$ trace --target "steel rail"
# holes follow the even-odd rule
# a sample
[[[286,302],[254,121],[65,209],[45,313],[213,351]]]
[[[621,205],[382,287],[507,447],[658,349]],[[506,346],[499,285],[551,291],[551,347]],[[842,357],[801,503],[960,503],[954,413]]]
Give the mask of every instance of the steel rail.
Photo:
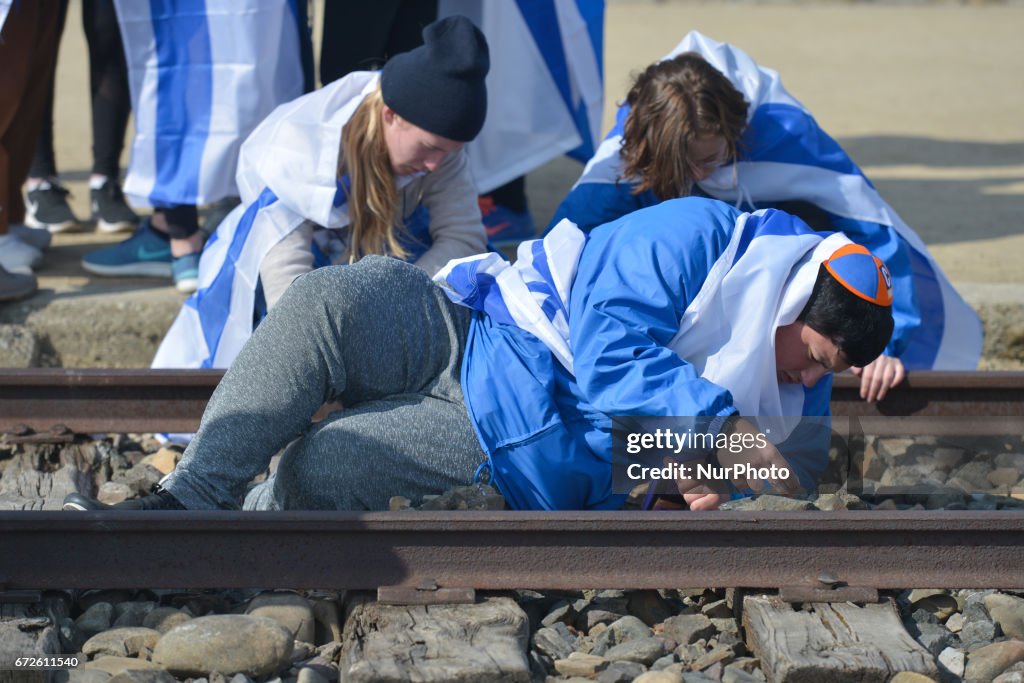
[[[266,587],[372,589],[384,586],[409,586],[432,580],[442,587],[567,589],[592,588],[739,587],[813,586],[823,571],[850,585],[880,588],[931,587],[1021,588],[1024,584],[1024,514],[1008,512],[729,512],[707,513],[667,512],[588,513],[576,512],[407,512],[373,513],[287,512],[268,514],[231,512],[163,512],[97,513],[0,513],[0,590],[103,587],[116,588],[253,588]]]
[[[46,431],[56,424],[63,424],[75,432],[88,433],[191,432],[196,430],[206,404],[222,375],[220,370],[188,370],[33,369],[0,371],[0,433],[13,431],[21,424],[37,431]],[[1024,417],[1024,372],[916,372],[879,403],[867,403],[859,398],[859,379],[845,375],[836,376],[832,397],[832,415],[859,418],[893,418],[898,417],[935,418],[926,423],[908,424],[893,420],[886,421],[890,430],[909,434],[941,426],[948,417]]]

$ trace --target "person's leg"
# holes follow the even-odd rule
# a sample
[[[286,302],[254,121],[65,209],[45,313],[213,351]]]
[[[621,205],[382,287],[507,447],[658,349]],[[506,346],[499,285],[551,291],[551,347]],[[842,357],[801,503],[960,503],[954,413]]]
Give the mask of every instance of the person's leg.
[[[24,219],[24,204],[21,193],[21,187],[27,176],[45,102],[46,86],[54,65],[54,49],[56,29],[56,2],[22,3],[10,9],[0,39],[0,123],[0,266],[11,272],[31,276],[30,269],[41,260],[41,252],[9,234],[10,226]]]
[[[310,430],[310,418],[324,403],[337,401],[348,407],[409,393],[451,402],[458,400],[461,359],[470,318],[468,310],[457,306],[420,269],[390,258],[370,256],[353,265],[318,269],[297,279],[256,330],[225,375],[207,407],[199,429],[175,471],[165,480],[164,487],[187,507],[197,509],[230,508],[237,506],[248,482],[267,467],[271,457],[294,438]]]
[[[383,65],[389,34],[400,5],[400,0],[378,0],[374,2],[345,3],[331,2],[325,3],[323,15],[323,33],[319,69],[321,83],[325,85],[354,71],[377,69]]]
[[[120,186],[119,177],[120,171],[119,162],[123,149],[126,129],[131,107],[126,61],[115,10],[112,0],[83,0],[82,18],[89,54],[93,147],[93,163],[90,185],[92,217],[100,231],[109,232],[133,229],[139,218],[128,206]]]
[[[402,495],[419,505],[424,495],[441,493],[454,486],[471,484],[476,469],[486,458],[477,440],[460,392],[455,401],[414,394],[363,403],[335,414],[317,425],[285,451],[276,474],[247,496],[244,508],[249,509],[295,509],[386,510],[391,496]]]
[[[46,94],[44,108],[40,122],[40,133],[35,139],[35,145],[28,177],[25,184],[27,196],[27,212],[24,223],[33,228],[48,230],[52,232],[63,232],[78,229],[79,222],[68,204],[69,192],[59,181],[54,149],[53,118],[55,79],[55,68],[45,83]],[[53,47],[54,65],[59,52],[59,45],[64,28],[69,0],[58,0],[56,11],[56,34]]]
[[[525,189],[525,177],[521,176],[479,197],[479,203],[485,228],[490,242],[496,246],[514,245],[520,241],[536,238],[536,228],[527,204]]]

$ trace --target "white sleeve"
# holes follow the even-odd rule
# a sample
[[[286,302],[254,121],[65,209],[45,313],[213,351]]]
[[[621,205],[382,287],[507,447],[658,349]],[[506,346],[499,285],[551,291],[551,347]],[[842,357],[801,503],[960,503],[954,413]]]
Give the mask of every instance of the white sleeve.
[[[260,264],[259,273],[268,310],[272,308],[295,278],[313,269],[313,255],[311,247],[313,231],[313,224],[306,221],[275,244],[266,255]]]

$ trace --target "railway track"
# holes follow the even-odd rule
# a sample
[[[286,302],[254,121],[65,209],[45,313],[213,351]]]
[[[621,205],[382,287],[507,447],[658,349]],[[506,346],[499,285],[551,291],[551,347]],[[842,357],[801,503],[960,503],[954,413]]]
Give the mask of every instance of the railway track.
[[[851,599],[834,588],[964,587],[1018,588],[1024,586],[1024,513],[1009,511],[977,512],[721,512],[701,515],[683,512],[614,513],[436,512],[372,513],[297,512],[262,514],[228,512],[120,513],[0,512],[0,590],[89,587],[246,587],[267,586],[361,588],[432,585],[481,589],[606,587],[653,588],[672,586],[785,587],[816,591],[821,599]],[[0,372],[0,433],[48,432],[58,423],[75,432],[194,431],[221,372],[48,370]],[[919,433],[953,424],[959,431],[997,417],[1015,435],[1024,423],[1024,373],[918,373],[876,406],[859,400],[855,377],[838,377],[831,405],[836,418]]]

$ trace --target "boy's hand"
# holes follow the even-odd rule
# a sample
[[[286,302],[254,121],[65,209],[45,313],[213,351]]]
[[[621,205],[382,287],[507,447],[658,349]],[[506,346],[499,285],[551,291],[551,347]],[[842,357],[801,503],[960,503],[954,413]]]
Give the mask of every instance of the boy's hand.
[[[881,355],[873,362],[862,368],[852,367],[851,372],[861,378],[860,397],[869,402],[882,400],[891,388],[901,383],[906,375],[905,367],[899,359],[891,356]]]

